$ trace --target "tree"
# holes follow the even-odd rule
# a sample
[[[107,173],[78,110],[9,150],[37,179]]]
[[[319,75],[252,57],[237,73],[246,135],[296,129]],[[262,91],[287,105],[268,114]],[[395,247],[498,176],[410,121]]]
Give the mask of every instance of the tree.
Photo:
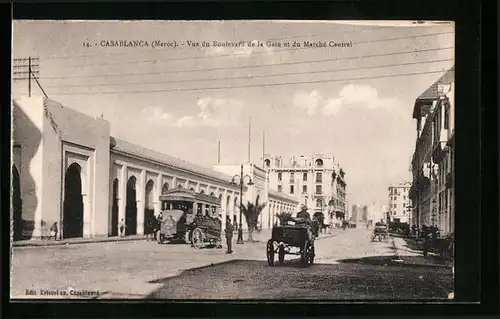
[[[243,213],[246,219],[247,224],[249,233],[249,237],[247,241],[254,242],[252,235],[258,221],[258,218],[263,209],[266,205],[266,203],[259,203],[259,197],[258,195],[254,203],[253,203],[249,201],[247,205],[243,205],[242,209],[242,213]]]

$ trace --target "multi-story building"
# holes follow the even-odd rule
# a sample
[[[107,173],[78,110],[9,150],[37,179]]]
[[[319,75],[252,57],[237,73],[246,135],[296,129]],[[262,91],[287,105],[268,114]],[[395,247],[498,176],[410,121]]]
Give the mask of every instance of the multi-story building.
[[[313,213],[322,212],[325,218],[325,222],[332,222],[335,220],[345,219],[347,210],[346,199],[346,190],[345,173],[333,156],[319,155],[291,157],[288,162],[283,161],[281,156],[264,155],[264,156],[264,168],[268,170],[269,178],[270,188],[295,197]]]
[[[409,194],[411,183],[407,182],[403,182],[396,185],[392,185],[388,187],[389,194],[389,198],[388,202],[389,208],[389,218],[391,222],[401,222],[403,223],[410,222],[410,218],[409,216],[411,212],[410,209],[411,208]]]
[[[413,222],[419,226],[423,224],[439,226],[442,234],[446,234],[454,231],[454,193],[453,189],[454,159],[454,66],[420,96],[416,99],[413,112],[413,117],[417,122],[417,134],[415,150],[412,160],[412,170],[413,180],[410,195],[414,208],[414,215]]]

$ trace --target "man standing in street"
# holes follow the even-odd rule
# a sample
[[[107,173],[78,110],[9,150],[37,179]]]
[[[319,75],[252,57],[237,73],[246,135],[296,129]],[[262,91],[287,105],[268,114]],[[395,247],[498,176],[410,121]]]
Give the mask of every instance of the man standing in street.
[[[231,224],[231,220],[228,216],[226,219],[226,227],[225,231],[227,246],[227,254],[231,254],[233,252],[232,249],[232,241],[234,229],[233,225]]]

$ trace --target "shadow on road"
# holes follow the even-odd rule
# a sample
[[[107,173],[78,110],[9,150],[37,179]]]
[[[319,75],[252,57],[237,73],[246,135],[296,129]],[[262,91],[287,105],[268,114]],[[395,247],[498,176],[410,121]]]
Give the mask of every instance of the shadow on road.
[[[431,271],[420,268],[406,268],[396,271],[390,267],[384,267],[383,260],[378,256],[378,261],[372,258],[371,264],[348,265],[346,261],[342,264],[314,264],[308,267],[302,267],[296,259],[285,260],[285,264],[272,267],[268,266],[267,261],[247,260],[234,260],[213,265],[187,270],[174,277],[164,278],[149,282],[162,285],[145,298],[152,299],[295,299],[304,299],[353,300],[381,299],[385,300],[446,299],[453,286],[453,281],[451,273],[444,269]]]
[[[373,257],[366,257],[354,259],[341,259],[337,262],[343,263],[358,264],[363,265],[386,266],[406,267],[413,268],[442,268],[448,266],[447,262],[443,262],[436,258],[430,256],[426,258],[422,256],[404,256],[402,260],[392,256],[377,256]],[[451,265],[450,267],[449,267],[451,272]]]

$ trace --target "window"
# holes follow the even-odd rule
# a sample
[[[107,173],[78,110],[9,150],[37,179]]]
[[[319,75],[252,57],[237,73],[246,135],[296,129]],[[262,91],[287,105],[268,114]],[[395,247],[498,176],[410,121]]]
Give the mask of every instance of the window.
[[[394,208],[397,208],[397,204],[394,204]]]
[[[294,172],[291,172],[290,175],[290,179],[293,180],[294,178]]]
[[[322,205],[322,200],[321,199],[317,199],[316,202],[316,207],[321,207]]]
[[[282,185],[278,185],[278,186],[277,189],[278,187],[278,192],[282,192]]]
[[[266,159],[265,161],[265,165],[268,169],[270,167],[270,163],[271,163],[269,159]]]
[[[290,185],[290,194],[294,194],[294,185]]]
[[[322,194],[322,186],[320,185],[316,185],[316,194]]]
[[[320,173],[316,173],[316,181],[317,183],[321,183],[322,181],[322,173],[318,172]]]
[[[282,173],[280,172],[278,172],[278,181],[282,181]]]
[[[308,175],[307,173],[303,173],[303,181],[307,181]]]
[[[305,194],[307,193],[307,185],[303,185],[302,193]]]
[[[403,200],[406,200],[406,196],[403,196]]]

